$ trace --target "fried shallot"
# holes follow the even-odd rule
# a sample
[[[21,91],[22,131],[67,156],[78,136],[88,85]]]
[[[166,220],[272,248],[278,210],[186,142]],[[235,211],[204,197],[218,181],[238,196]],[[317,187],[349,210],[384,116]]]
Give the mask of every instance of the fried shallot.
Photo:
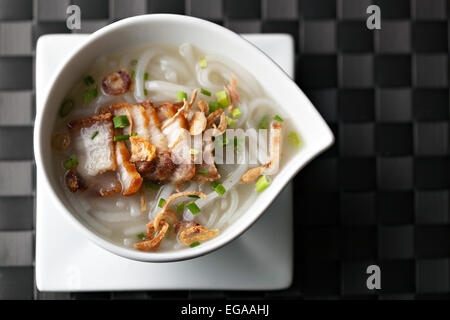
[[[169,228],[169,224],[166,220],[161,220],[159,224],[160,229],[159,233],[154,227],[153,222],[149,222],[146,226],[147,228],[147,232],[146,239],[142,241],[135,244],[135,248],[142,251],[157,251],[161,243]]]
[[[207,197],[204,193],[197,191],[183,191],[185,192],[181,192],[173,194],[166,200],[162,208],[156,215],[153,221],[154,226],[155,230],[158,230],[158,226],[161,220],[165,214],[172,202],[179,198],[183,197],[192,196],[197,196],[203,199]]]
[[[179,240],[184,244],[188,246],[189,245],[195,242],[210,239],[218,235],[219,231],[216,229],[209,230],[205,228],[196,222],[192,222],[182,221],[175,226],[175,232],[177,232]]]
[[[271,137],[269,146],[270,150],[270,160],[266,164],[250,169],[241,177],[240,181],[244,183],[249,183],[254,181],[260,176],[264,174],[270,175],[274,174],[277,169],[278,171],[280,154],[281,144],[281,130],[282,126],[281,123],[274,122],[271,124],[270,133]]]

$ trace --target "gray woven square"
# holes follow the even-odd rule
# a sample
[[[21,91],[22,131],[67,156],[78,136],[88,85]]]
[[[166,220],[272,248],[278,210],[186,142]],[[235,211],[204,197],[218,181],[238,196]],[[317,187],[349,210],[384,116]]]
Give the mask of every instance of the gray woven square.
[[[376,119],[381,122],[407,122],[411,121],[412,117],[412,94],[410,89],[398,88],[400,89],[381,89],[377,90],[376,105]]]
[[[373,59],[372,55],[352,55],[348,54],[341,57],[339,65],[340,69],[340,84],[344,87],[349,88],[370,87],[373,83]]]
[[[221,0],[212,1],[208,0],[186,0],[186,9],[188,14],[197,17],[208,19],[212,19],[219,20],[223,18],[223,1]]]
[[[0,59],[0,75],[2,75],[0,78],[0,90],[6,90],[31,89],[33,82],[33,77],[32,58],[18,58],[20,57],[8,58],[4,57]]]
[[[31,125],[33,120],[32,106],[33,104],[33,96],[32,91],[24,90],[20,90],[16,91],[0,91],[0,126],[10,126]]]
[[[297,19],[299,10],[298,5],[298,0],[262,0],[263,10],[263,18],[272,19]]]
[[[31,195],[33,191],[33,176],[32,161],[0,161],[0,196],[8,196]]]
[[[447,12],[447,0],[412,0],[413,3],[412,8],[413,13],[413,17],[418,20],[445,20],[447,16],[446,12]]]
[[[414,68],[415,72],[414,77],[414,85],[418,87],[447,87],[448,83],[448,57],[446,54],[428,55],[423,54],[414,56]]]
[[[420,156],[435,156],[444,155],[448,154],[449,150],[449,131],[448,122],[440,122],[426,123],[420,122],[415,124],[414,125],[414,129],[415,153]]]
[[[381,157],[377,159],[377,183],[380,190],[408,190],[412,188],[413,182],[413,161],[412,157]]]
[[[16,231],[23,230],[33,230],[33,197],[0,197],[0,231],[5,231],[12,230]]]
[[[345,19],[354,20],[361,20],[367,18],[368,16],[366,12],[368,6],[374,2],[371,0],[338,0],[338,17]]]
[[[29,0],[2,0],[0,3],[0,20],[23,20],[32,19],[33,15],[33,2],[35,1]]]
[[[0,23],[0,55],[32,55],[32,24],[29,20],[25,22],[4,22]]]
[[[66,12],[67,8],[70,4],[70,0],[47,0],[43,1],[36,1],[37,19],[40,21],[61,21],[66,20],[66,16],[67,16]]]
[[[7,299],[32,299],[34,291],[34,269],[30,265],[25,267],[0,267],[0,300]]]
[[[111,9],[110,9],[113,19],[120,19],[137,15],[141,14],[146,11],[146,0],[112,0],[111,3]]]
[[[377,31],[378,39],[377,44],[378,42],[377,51],[384,53],[408,53],[411,49],[411,26],[409,21],[384,21],[381,30]]]
[[[310,20],[306,20],[302,25],[300,40],[300,51],[307,53],[333,53],[336,49],[336,26],[335,21]]]
[[[32,265],[33,261],[33,231],[9,231],[7,232],[0,232],[0,266],[23,266]]]

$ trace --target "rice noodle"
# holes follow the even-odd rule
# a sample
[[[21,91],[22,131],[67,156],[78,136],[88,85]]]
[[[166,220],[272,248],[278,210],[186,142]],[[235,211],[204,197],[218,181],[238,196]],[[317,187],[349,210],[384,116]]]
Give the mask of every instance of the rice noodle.
[[[190,66],[190,71],[193,72],[194,72],[194,70],[192,66],[195,66],[195,54],[192,45],[189,43],[184,43],[179,46],[179,50],[178,51],[183,58],[184,58],[187,65],[188,66]]]
[[[154,206],[148,206],[150,207],[148,219],[151,221],[153,220],[157,213],[160,209],[158,206],[159,202],[161,198],[166,199],[170,197],[170,196],[173,192],[175,188],[176,187],[172,184],[167,184],[162,186],[156,196],[156,200],[153,205]]]
[[[157,55],[161,53],[161,49],[153,47],[148,50],[143,54],[141,56],[138,60],[136,67],[135,74],[135,92],[134,94],[137,102],[141,102],[145,100],[144,87],[144,76],[147,66],[152,59]]]
[[[96,218],[97,219],[103,221],[116,223],[119,222],[127,222],[135,220],[134,216],[127,212],[121,211],[123,212],[107,212],[94,210],[90,210],[90,214]]]
[[[167,73],[174,73],[175,76],[172,82],[182,83],[181,82],[185,83],[192,82],[190,72],[187,68],[185,64],[180,60],[170,56],[162,56],[159,61],[161,70],[167,75]]]
[[[123,235],[126,236],[136,235],[140,233],[145,233],[147,230],[145,223],[135,226],[129,227],[123,230]]]
[[[215,227],[220,229],[225,225],[235,212],[238,206],[239,201],[239,197],[236,191],[237,190],[232,189],[229,193],[230,203],[228,206],[228,210],[224,213],[223,213],[218,221],[215,225]]]
[[[180,85],[172,83],[165,81],[154,80],[145,82],[145,87],[148,91],[150,96],[154,100],[166,100],[173,101],[177,99],[177,91],[183,91],[189,94],[196,88],[194,87]]]
[[[209,229],[213,227],[216,220],[219,214],[219,210],[216,208],[217,209],[213,209],[208,218],[207,222],[205,223],[204,224],[205,228]]]

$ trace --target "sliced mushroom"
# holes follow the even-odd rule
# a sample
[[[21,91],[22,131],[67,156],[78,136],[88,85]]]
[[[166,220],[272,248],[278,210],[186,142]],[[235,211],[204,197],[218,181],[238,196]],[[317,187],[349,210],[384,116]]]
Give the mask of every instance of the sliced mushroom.
[[[83,180],[77,172],[75,167],[73,167],[65,173],[65,181],[66,185],[71,192],[75,192],[78,190],[82,190],[86,188],[85,184]]]
[[[123,70],[116,71],[109,74],[103,79],[102,83],[102,87],[105,93],[112,95],[120,95],[125,93],[129,90],[132,81],[126,70],[122,69]]]
[[[52,138],[51,143],[52,147],[57,150],[59,151],[63,151],[64,150],[69,146],[71,141],[70,139],[70,135],[67,133],[55,133]]]

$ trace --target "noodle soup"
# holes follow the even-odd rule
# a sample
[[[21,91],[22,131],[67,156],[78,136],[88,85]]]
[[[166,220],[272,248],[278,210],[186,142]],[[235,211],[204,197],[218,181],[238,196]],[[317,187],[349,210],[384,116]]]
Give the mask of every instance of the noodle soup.
[[[99,234],[119,245],[149,252],[188,249],[215,237],[227,228],[232,228],[253,202],[270,190],[271,179],[276,179],[277,170],[300,148],[298,133],[292,131],[289,120],[266,93],[256,79],[236,63],[219,55],[202,52],[187,42],[177,47],[164,45],[129,49],[98,58],[62,102],[52,138],[54,167],[67,197],[82,219]]]

